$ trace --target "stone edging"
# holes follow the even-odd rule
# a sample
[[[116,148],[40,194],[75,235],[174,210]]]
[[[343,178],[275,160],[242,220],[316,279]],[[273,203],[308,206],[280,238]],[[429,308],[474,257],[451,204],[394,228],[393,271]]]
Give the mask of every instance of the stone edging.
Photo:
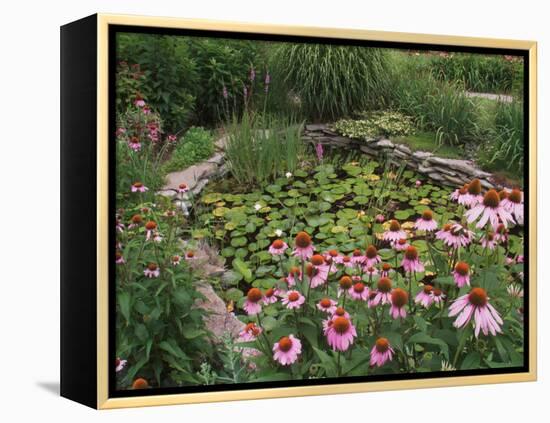
[[[482,186],[487,189],[498,187],[491,174],[480,169],[470,160],[449,159],[436,156],[432,152],[418,151],[412,151],[407,145],[395,143],[389,139],[380,137],[362,141],[342,136],[331,130],[327,124],[310,124],[305,126],[303,140],[312,144],[320,144],[326,146],[358,150],[374,158],[388,157],[393,163],[399,166],[405,162],[407,167],[412,169],[432,180],[442,184],[455,187],[467,183],[476,178],[480,179]]]

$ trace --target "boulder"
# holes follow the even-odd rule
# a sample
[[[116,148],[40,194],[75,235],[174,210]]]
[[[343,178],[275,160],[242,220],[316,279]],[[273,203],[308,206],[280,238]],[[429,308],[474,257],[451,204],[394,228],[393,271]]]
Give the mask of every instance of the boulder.
[[[395,146],[392,141],[391,141],[388,139],[382,139],[374,143],[373,144],[373,145],[379,148],[393,149]]]
[[[322,131],[328,129],[326,124],[306,124],[305,127],[306,131]]]
[[[412,155],[413,159],[418,160],[416,161],[422,162],[427,159],[433,156],[433,154],[429,152],[423,151],[415,151]]]

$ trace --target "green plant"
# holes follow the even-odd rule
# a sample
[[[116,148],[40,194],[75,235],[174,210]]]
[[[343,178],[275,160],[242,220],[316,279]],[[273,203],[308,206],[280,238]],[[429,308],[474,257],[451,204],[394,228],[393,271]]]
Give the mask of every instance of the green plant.
[[[166,128],[170,132],[175,133],[186,127],[190,121],[195,105],[197,84],[199,84],[199,71],[189,53],[186,38],[162,35],[142,34],[117,34],[117,59],[131,63],[139,64],[143,76],[148,83],[136,87],[143,91],[136,93],[144,97],[162,117]]]
[[[296,122],[291,119],[277,118],[249,113],[244,113],[240,120],[235,116],[225,130],[227,137],[225,156],[230,171],[238,182],[249,186],[264,185],[287,172],[292,172],[297,168],[303,149],[301,137],[302,129],[302,124]]]
[[[363,118],[358,120],[344,119],[337,121],[334,126],[337,132],[345,136],[358,139],[369,139],[378,136],[405,136],[414,134],[415,128],[412,118],[399,112],[387,111],[378,111],[374,112],[362,113]]]
[[[332,120],[351,114],[355,111],[378,107],[384,104],[389,87],[387,77],[389,70],[387,55],[384,51],[372,48],[328,45],[324,44],[288,44],[280,45],[275,51],[272,61],[277,78],[285,81],[288,93],[299,101],[305,116],[315,120],[327,119]]]
[[[163,164],[160,173],[164,175],[170,172],[181,170],[194,164],[210,157],[214,152],[214,138],[211,132],[200,127],[191,127],[182,138],[177,141],[169,159]]]

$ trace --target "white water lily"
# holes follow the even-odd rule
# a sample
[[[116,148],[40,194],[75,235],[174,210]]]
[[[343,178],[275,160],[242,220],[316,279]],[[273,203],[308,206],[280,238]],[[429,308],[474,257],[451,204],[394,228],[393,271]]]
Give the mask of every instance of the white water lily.
[[[273,232],[275,233],[277,237],[281,237],[283,233],[284,232],[280,229],[277,229]]]
[[[292,177],[293,175],[291,172],[287,172],[285,175],[288,179]]]
[[[262,207],[263,206],[258,203],[257,202],[254,206],[254,209],[257,211],[259,211]]]

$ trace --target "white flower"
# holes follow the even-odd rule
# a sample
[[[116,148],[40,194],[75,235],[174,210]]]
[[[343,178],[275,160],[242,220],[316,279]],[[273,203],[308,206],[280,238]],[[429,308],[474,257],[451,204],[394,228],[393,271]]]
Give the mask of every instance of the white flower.
[[[444,360],[442,360],[441,365],[441,371],[454,371],[457,369],[453,366],[448,362]]]
[[[263,207],[258,203],[257,202],[254,206],[254,208],[257,212],[258,211]]]
[[[276,229],[275,232],[275,233],[277,237],[281,237],[283,233],[284,232],[280,229]]]
[[[522,298],[524,295],[523,289],[518,285],[512,284],[507,287],[507,291],[510,296],[516,298]]]
[[[293,176],[291,172],[287,172],[285,175],[288,179],[292,177]]]

